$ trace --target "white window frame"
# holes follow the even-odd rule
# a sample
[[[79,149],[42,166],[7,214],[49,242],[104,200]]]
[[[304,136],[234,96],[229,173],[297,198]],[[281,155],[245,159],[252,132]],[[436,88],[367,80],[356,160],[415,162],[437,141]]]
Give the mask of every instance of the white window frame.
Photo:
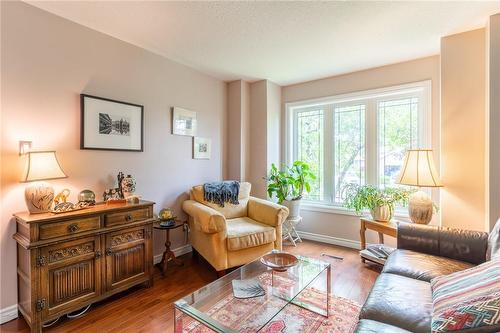
[[[431,80],[410,83],[332,96],[293,102],[285,103],[286,116],[284,148],[286,164],[290,165],[293,161],[297,131],[295,129],[295,119],[294,114],[299,110],[309,107],[326,106],[324,117],[324,140],[333,139],[333,128],[328,128],[334,124],[327,120],[333,117],[333,108],[342,104],[350,104],[357,101],[366,101],[365,120],[365,178],[367,183],[378,184],[379,173],[378,110],[377,105],[379,101],[389,100],[393,97],[402,98],[406,95],[411,96],[419,95],[419,105],[418,144],[419,148],[426,148],[431,147],[432,141],[432,84]],[[304,210],[316,211],[349,215],[355,215],[354,211],[344,208],[341,204],[332,202],[306,201],[302,206]],[[408,215],[406,210],[397,210],[395,215],[403,217]],[[325,162],[329,157],[334,165],[333,155],[324,151]],[[325,166],[325,179],[328,177],[326,173],[331,173],[334,178],[334,171],[333,166],[329,171]],[[325,188],[325,192],[334,190]]]

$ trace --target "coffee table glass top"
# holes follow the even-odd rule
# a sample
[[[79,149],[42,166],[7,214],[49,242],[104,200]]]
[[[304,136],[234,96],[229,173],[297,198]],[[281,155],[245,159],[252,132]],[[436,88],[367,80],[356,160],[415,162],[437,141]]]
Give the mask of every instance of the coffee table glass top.
[[[207,327],[216,332],[258,332],[263,328],[290,303],[303,307],[324,316],[328,316],[328,303],[330,264],[326,262],[306,257],[298,256],[298,264],[284,272],[273,271],[257,260],[239,268],[219,279],[175,302],[175,321],[175,333],[196,331],[195,326],[200,324]],[[246,299],[236,299],[233,295],[232,280],[257,279],[265,291],[265,295]],[[319,289],[324,298],[320,303],[324,304],[325,308],[317,307],[318,301],[309,304],[306,299],[302,299],[301,292],[309,288]],[[230,320],[221,313],[226,310],[231,311]]]

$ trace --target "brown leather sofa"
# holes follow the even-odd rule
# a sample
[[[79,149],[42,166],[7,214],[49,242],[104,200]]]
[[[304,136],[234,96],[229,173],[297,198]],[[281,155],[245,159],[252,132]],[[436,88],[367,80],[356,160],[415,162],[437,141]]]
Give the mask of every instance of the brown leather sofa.
[[[472,267],[485,262],[488,244],[488,234],[484,232],[469,231],[404,223],[400,223],[398,227],[397,248],[388,258],[381,274],[376,281],[360,313],[360,319],[355,332],[360,333],[406,333],[410,332],[423,333],[431,333],[431,324],[432,302],[430,280],[436,276],[445,275]],[[465,332],[500,332],[500,326],[469,330]]]

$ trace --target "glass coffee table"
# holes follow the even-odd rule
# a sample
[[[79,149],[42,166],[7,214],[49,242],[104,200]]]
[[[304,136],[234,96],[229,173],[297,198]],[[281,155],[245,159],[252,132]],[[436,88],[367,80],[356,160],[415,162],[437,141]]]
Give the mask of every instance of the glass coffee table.
[[[257,260],[241,267],[200,289],[182,298],[175,302],[174,319],[175,333],[190,332],[208,332],[212,331],[221,333],[242,332],[248,333],[261,331],[268,324],[287,306],[298,306],[326,317],[329,315],[329,304],[331,265],[326,262],[298,255],[298,264],[284,272],[273,271]],[[257,279],[265,291],[265,296],[242,299],[235,298],[233,294],[232,280]]]

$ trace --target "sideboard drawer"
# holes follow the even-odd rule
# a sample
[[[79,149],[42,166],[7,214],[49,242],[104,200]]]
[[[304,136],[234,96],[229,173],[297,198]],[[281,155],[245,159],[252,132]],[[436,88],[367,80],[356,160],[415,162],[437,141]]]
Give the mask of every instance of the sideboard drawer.
[[[152,217],[150,215],[150,211],[147,207],[143,209],[139,209],[122,212],[118,213],[114,213],[105,215],[105,226],[112,226],[121,224],[125,224],[142,220]]]
[[[95,230],[100,228],[100,216],[91,217],[79,219],[74,219],[66,221],[43,224],[40,224],[39,229],[39,236],[40,240],[48,239],[63,236],[80,233],[81,232]]]

